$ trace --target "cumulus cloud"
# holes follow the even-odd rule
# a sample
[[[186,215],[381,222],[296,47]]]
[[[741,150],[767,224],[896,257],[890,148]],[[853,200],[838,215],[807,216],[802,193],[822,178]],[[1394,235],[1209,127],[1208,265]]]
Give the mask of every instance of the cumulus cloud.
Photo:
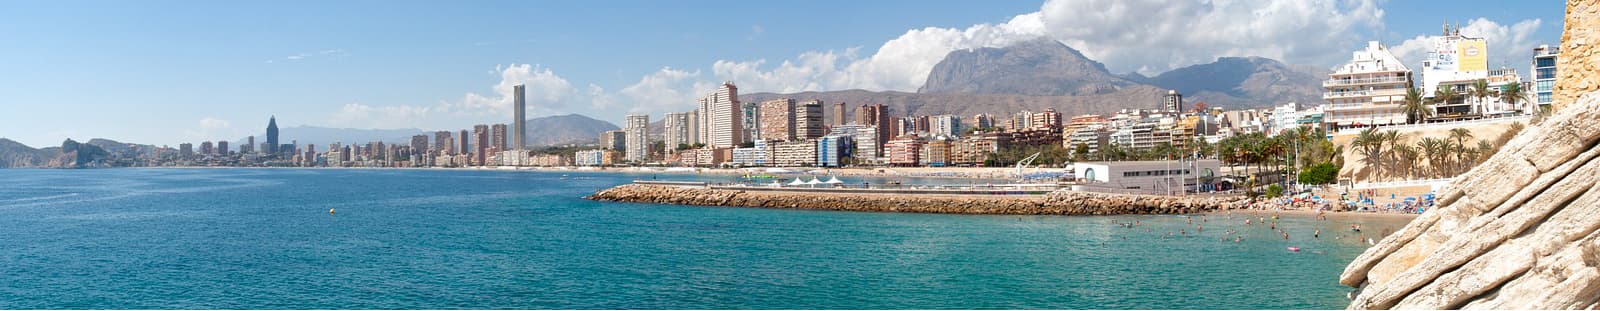
[[[231,135],[236,134],[231,122],[226,120],[212,117],[206,117],[198,120],[196,128],[184,131],[186,135],[192,138],[209,140],[224,137]]]
[[[391,128],[405,127],[446,128],[481,122],[508,122],[513,114],[514,85],[525,84],[526,108],[529,116],[552,113],[567,107],[569,102],[580,101],[586,95],[605,92],[592,84],[588,92],[581,92],[564,78],[547,68],[530,64],[499,65],[488,73],[499,76],[498,82],[490,88],[493,93],[485,94],[469,92],[456,101],[442,101],[434,105],[371,105],[360,103],[351,103],[343,106],[328,120],[340,127]]]
[[[638,82],[621,89],[620,94],[623,99],[635,104],[627,111],[631,113],[656,113],[692,110],[700,93],[709,92],[714,84],[697,79],[701,76],[700,70],[692,71],[679,70],[668,67],[663,68],[645,76]]]
[[[1532,49],[1539,41],[1533,36],[1543,21],[1539,19],[1522,20],[1510,25],[1506,25],[1484,18],[1477,18],[1469,21],[1460,31],[1463,36],[1484,38],[1487,42],[1489,66],[1493,68],[1504,66],[1519,68],[1524,65],[1523,61],[1532,58]],[[1416,36],[1392,47],[1391,50],[1403,61],[1415,70],[1420,70],[1420,64],[1432,47],[1433,41],[1439,34]],[[1526,75],[1531,73],[1521,73]]]

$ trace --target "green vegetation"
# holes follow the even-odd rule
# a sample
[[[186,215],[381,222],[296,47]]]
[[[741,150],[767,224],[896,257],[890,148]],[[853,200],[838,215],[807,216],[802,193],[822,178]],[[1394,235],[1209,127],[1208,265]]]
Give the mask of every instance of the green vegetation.
[[[1299,173],[1297,181],[1302,184],[1315,185],[1323,185],[1330,184],[1336,181],[1339,168],[1330,163],[1325,162],[1316,164],[1303,170]]]
[[[1268,186],[1264,194],[1265,197],[1270,198],[1274,198],[1281,197],[1284,193],[1284,189],[1282,185],[1277,184],[1273,184]]]

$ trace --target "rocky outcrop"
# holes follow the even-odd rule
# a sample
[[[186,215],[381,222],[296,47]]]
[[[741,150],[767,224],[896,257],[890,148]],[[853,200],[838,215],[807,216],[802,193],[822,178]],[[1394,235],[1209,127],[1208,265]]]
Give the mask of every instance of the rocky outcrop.
[[[1564,21],[1565,28],[1561,38],[1560,55],[1557,59],[1557,82],[1553,90],[1553,105],[1558,109],[1576,101],[1581,95],[1600,90],[1600,75],[1594,74],[1600,71],[1600,60],[1590,56],[1600,52],[1596,47],[1600,44],[1600,2],[1585,0],[1568,1]]]
[[[1461,176],[1437,195],[1440,207],[1430,210],[1355,259],[1339,278],[1342,284],[1357,287],[1350,309],[1551,309],[1600,308],[1600,190],[1600,149],[1595,148],[1600,141],[1600,92],[1590,92],[1574,100],[1560,101],[1554,114],[1538,125],[1524,130],[1483,163]],[[1595,2],[1569,2],[1558,90],[1595,90],[1593,80],[1599,74],[1594,66],[1568,66],[1564,64],[1592,64],[1592,50],[1596,13]]]
[[[603,190],[591,195],[588,199],[606,201],[686,205],[808,209],[850,211],[973,214],[1043,215],[1182,214],[1247,207],[1248,201],[1240,198],[1215,196],[1195,197],[1108,194],[1067,191],[1057,191],[1044,195],[997,196],[979,195],[921,195],[854,193],[823,193],[772,191],[752,191],[631,184]]]

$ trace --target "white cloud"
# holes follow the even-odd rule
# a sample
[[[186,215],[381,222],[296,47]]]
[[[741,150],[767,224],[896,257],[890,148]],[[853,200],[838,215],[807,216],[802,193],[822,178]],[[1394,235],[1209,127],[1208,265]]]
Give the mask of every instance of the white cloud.
[[[326,49],[328,50],[313,51],[297,53],[283,58],[285,60],[292,61],[296,61],[314,57],[334,57],[347,56],[350,54],[342,49]],[[274,60],[269,59],[265,63],[274,63]]]
[[[526,103],[529,110],[553,110],[562,106],[574,94],[578,92],[567,80],[557,75],[550,69],[528,64],[514,64],[507,66],[497,66],[495,72],[501,76],[501,80],[492,88],[494,95],[482,95],[475,93],[467,93],[455,108],[460,112],[471,114],[486,114],[507,115],[512,112],[514,97],[513,93],[515,85],[521,84],[525,85]]]
[[[656,113],[692,110],[696,99],[704,92],[710,92],[712,84],[708,82],[697,81],[701,74],[698,70],[692,72],[665,67],[657,71],[642,77],[640,81],[621,89],[620,93],[623,98],[634,103],[628,112],[637,113]]]
[[[581,97],[596,93],[597,86],[591,85],[590,91],[582,94],[566,80],[547,68],[529,64],[498,65],[491,73],[500,76],[499,81],[491,87],[492,94],[465,93],[459,101],[442,101],[435,105],[384,105],[380,106],[357,103],[346,104],[328,120],[335,127],[376,128],[393,128],[416,127],[427,129],[450,128],[485,122],[509,122],[513,113],[514,85],[524,84],[529,117],[552,113],[566,107],[568,102],[578,101]]]
[[[1473,37],[1483,37],[1487,42],[1489,66],[1494,69],[1503,66],[1518,68],[1526,65],[1521,61],[1531,59],[1532,49],[1537,43],[1535,33],[1542,23],[1541,19],[1522,20],[1508,26],[1480,17],[1469,21],[1460,31],[1462,35]],[[1392,47],[1391,50],[1403,61],[1415,70],[1420,70],[1420,64],[1431,48],[1433,39],[1439,35],[1419,35]],[[1521,73],[1526,75],[1531,73]]]
[[[199,120],[195,129],[185,130],[185,134],[191,138],[203,140],[220,139],[229,139],[227,137],[237,134],[230,121],[212,117],[206,117]]]

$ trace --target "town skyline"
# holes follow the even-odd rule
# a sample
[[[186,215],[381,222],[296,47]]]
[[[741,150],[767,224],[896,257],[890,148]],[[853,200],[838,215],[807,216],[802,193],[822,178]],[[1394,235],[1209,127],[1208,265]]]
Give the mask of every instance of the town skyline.
[[[547,51],[549,44],[590,42],[578,39],[520,41],[514,37],[460,43],[481,51],[444,53],[452,62],[424,66],[429,73],[453,72],[436,84],[391,76],[413,66],[377,65],[401,58],[383,46],[396,43],[384,40],[335,45],[340,36],[327,36],[301,44],[303,51],[253,58],[248,65],[223,63],[265,55],[269,49],[225,52],[225,57],[196,55],[195,60],[174,61],[152,56],[173,48],[123,45],[97,51],[72,52],[98,60],[128,62],[130,70],[171,71],[140,82],[123,72],[77,79],[105,86],[105,93],[81,94],[64,72],[42,70],[50,64],[72,69],[59,56],[45,57],[30,49],[0,49],[0,55],[41,61],[36,64],[9,64],[13,72],[40,72],[34,79],[9,78],[2,100],[22,112],[0,119],[0,135],[33,146],[52,146],[65,139],[109,138],[129,142],[171,146],[183,142],[233,140],[260,132],[260,116],[274,115],[292,121],[282,127],[313,126],[344,128],[451,130],[478,124],[508,122],[511,84],[529,84],[529,117],[577,113],[621,125],[626,113],[644,113],[659,119],[663,113],[683,111],[717,82],[735,79],[744,93],[854,89],[914,91],[921,79],[904,79],[927,74],[920,66],[886,66],[880,71],[902,79],[871,80],[855,69],[890,63],[887,53],[912,42],[954,32],[965,46],[930,46],[936,58],[952,49],[1002,44],[1026,37],[1047,36],[1079,49],[1117,72],[1152,72],[1207,61],[1207,57],[1250,55],[1201,50],[1202,56],[1186,55],[1186,61],[1163,64],[1125,57],[1109,57],[1091,40],[1064,35],[1049,26],[1047,13],[1064,4],[1095,5],[1091,3],[1048,2],[1043,4],[930,4],[933,18],[891,19],[867,25],[852,23],[844,26],[804,25],[756,21],[696,32],[719,35],[732,48],[693,52],[679,51],[614,62],[627,65],[598,66],[595,60]],[[1527,54],[1525,44],[1554,44],[1560,23],[1558,2],[1538,2],[1495,12],[1433,8],[1423,13],[1415,3],[1345,3],[1331,7],[1361,21],[1341,21],[1342,29],[1354,35],[1311,46],[1288,41],[1283,47],[1327,49],[1319,53],[1287,52],[1268,56],[1291,63],[1333,66],[1364,40],[1381,40],[1401,54],[1416,36],[1432,36],[1446,19],[1491,38],[1491,55],[1503,60],[1508,53]],[[202,34],[173,25],[147,26],[158,35],[110,31],[104,34],[86,33],[123,20],[112,19],[99,27],[62,27],[30,16],[0,23],[51,30],[59,39],[42,39],[39,34],[7,36],[54,52],[67,45],[148,39],[175,43],[194,42]],[[236,69],[257,83],[186,92],[153,83],[174,81],[171,76],[217,66]],[[1196,7],[1179,2],[1188,18],[1231,16],[1231,7]],[[354,22],[363,28],[393,24],[396,17],[421,11],[413,6],[393,15]],[[170,5],[140,10],[166,10],[177,21],[195,20],[204,7],[179,10]],[[837,39],[823,39],[826,27],[851,27],[861,30]],[[42,5],[5,11],[74,16]],[[218,23],[220,28],[271,34],[269,27]],[[849,9],[845,16],[889,10],[890,3]],[[783,7],[729,7],[716,10],[730,12],[788,9]],[[67,115],[83,122],[60,122],[61,118],[21,118],[17,115]],[[547,12],[571,7],[559,4],[521,9],[525,12]],[[167,68],[134,62],[151,59],[168,60]],[[590,21],[602,25],[638,12]],[[831,75],[808,74],[808,68],[826,68]],[[315,24],[327,23],[332,17],[304,17]],[[1039,19],[1040,27],[1025,27],[1030,18]],[[561,30],[534,33],[560,37]],[[701,24],[665,29],[680,32]],[[114,57],[108,51],[138,52]],[[353,73],[362,69],[380,69],[367,74]],[[83,16],[107,13],[89,9]],[[1523,69],[1519,61],[1502,64]],[[335,13],[348,8],[323,8]],[[458,35],[470,29],[450,29]],[[856,57],[841,57],[849,49]],[[826,66],[809,60],[829,60]],[[1418,55],[1399,55],[1409,61]]]

